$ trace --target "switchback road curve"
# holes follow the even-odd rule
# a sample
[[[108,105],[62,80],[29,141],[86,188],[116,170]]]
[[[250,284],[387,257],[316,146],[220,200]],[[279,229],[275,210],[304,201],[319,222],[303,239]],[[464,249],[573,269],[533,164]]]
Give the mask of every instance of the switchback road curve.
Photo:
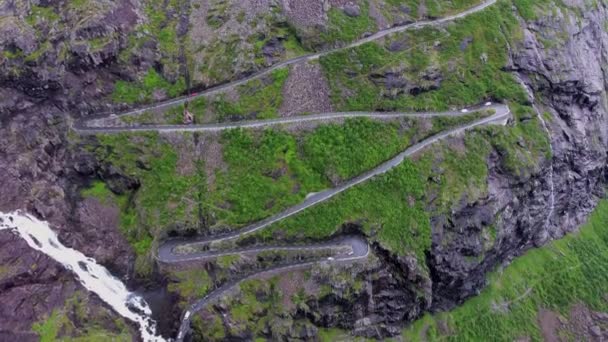
[[[186,247],[195,247],[211,243],[237,239],[260,230],[306,209],[329,199],[344,191],[376,176],[387,172],[402,163],[405,158],[414,154],[434,143],[451,136],[463,133],[467,130],[477,127],[490,124],[506,124],[511,115],[509,107],[503,103],[481,107],[485,109],[491,109],[494,113],[470,123],[441,132],[411,146],[394,157],[374,168],[336,187],[308,196],[304,201],[273,216],[233,232],[209,237],[198,238],[169,240],[160,245],[156,258],[159,262],[169,264],[192,261],[201,261],[226,255],[237,255],[275,250],[296,251],[312,251],[332,249],[337,249],[343,247],[350,248],[350,253],[325,259],[279,266],[238,279],[223,285],[196,302],[184,313],[177,340],[181,342],[189,330],[191,315],[217,299],[243,281],[266,274],[276,273],[308,267],[320,261],[331,263],[345,263],[365,259],[369,254],[369,246],[363,238],[356,236],[350,236],[320,244],[304,246],[257,246],[249,248],[218,251],[201,251],[195,248],[196,252],[188,253],[181,253],[177,251]],[[235,128],[232,124],[215,126],[213,130],[230,129]],[[270,125],[277,124],[276,121],[265,120],[251,123]],[[437,113],[431,114],[436,116],[445,115],[456,115],[456,111],[441,114]],[[392,115],[407,115],[404,113],[396,113]],[[318,120],[325,120],[322,115]]]
[[[233,232],[212,237],[165,241],[160,247],[156,256],[159,262],[168,264],[215,258],[219,256],[275,250],[298,251],[311,251],[344,248],[350,248],[350,253],[320,260],[279,266],[234,280],[212,291],[208,295],[194,303],[183,315],[177,340],[181,342],[189,330],[191,315],[222,296],[241,282],[254,277],[308,267],[322,261],[330,263],[347,263],[365,259],[369,254],[369,246],[363,238],[356,236],[348,236],[321,244],[304,246],[270,246],[241,249],[183,254],[177,252],[178,247],[185,247],[234,239],[250,234],[331,198],[344,191],[376,176],[384,173],[400,164],[405,158],[442,139],[482,125],[506,123],[510,116],[509,107],[499,104],[486,107],[494,110],[494,114],[465,125],[448,130],[430,137],[409,147],[391,159],[335,188],[329,189],[309,196],[301,203],[271,217]],[[392,34],[409,30],[438,25],[459,19],[480,11],[496,3],[496,0],[487,0],[460,13],[431,21],[424,21],[398,26],[383,30],[342,47],[310,54],[287,60],[238,80],[209,88],[198,93],[169,100],[127,111],[117,115],[113,113],[104,113],[76,121],[72,127],[78,134],[91,134],[148,131],[169,132],[210,132],[236,128],[252,128],[294,123],[356,117],[366,117],[380,119],[388,119],[408,116],[413,117],[458,116],[467,114],[467,112],[417,113],[340,112],[266,120],[246,121],[236,123],[180,126],[160,125],[148,125],[125,127],[89,127],[87,123],[98,118],[135,115],[151,110],[160,110],[185,103],[197,98],[215,94],[245,83],[268,74],[277,69],[301,62],[311,61],[335,52],[356,47]]]

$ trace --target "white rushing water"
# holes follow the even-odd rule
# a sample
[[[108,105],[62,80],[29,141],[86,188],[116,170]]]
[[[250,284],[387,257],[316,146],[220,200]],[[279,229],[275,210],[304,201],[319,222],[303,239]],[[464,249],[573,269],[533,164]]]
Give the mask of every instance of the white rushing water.
[[[76,275],[82,285],[88,290],[96,294],[120,315],[138,324],[140,329],[142,340],[147,341],[160,342],[165,340],[156,333],[156,323],[150,318],[151,310],[143,298],[129,291],[119,279],[111,275],[107,269],[99,264],[93,259],[87,257],[79,251],[66,247],[60,243],[57,236],[46,222],[41,221],[30,215],[18,211],[7,214],[0,212],[0,230],[9,229],[16,233],[27,242],[30,247],[42,252],[61,264]]]

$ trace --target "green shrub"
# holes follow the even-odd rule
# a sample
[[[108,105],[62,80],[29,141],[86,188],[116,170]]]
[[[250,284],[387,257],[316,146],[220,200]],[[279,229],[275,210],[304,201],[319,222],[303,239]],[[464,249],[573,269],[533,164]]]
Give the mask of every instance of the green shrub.
[[[257,79],[250,81],[243,85],[238,87],[239,99],[235,102],[230,102],[222,95],[211,104],[213,108],[220,120],[233,119],[237,117],[245,118],[249,117],[253,117],[261,119],[266,118],[273,118],[278,116],[278,112],[283,100],[283,86],[289,74],[289,69],[285,68],[281,68],[273,71],[270,76],[269,84],[265,84],[263,80]]]
[[[181,94],[185,89],[185,81],[183,78],[179,78],[175,83],[171,83],[163,78],[155,69],[150,68],[146,74],[140,82],[127,82],[120,80],[115,83],[115,87],[112,97],[113,102],[131,104],[151,101],[154,91],[163,89],[168,97],[175,97]]]

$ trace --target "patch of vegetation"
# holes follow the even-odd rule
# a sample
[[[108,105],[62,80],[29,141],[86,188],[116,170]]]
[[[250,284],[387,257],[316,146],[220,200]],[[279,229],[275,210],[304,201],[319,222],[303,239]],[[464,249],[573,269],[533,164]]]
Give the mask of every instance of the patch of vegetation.
[[[424,155],[433,155],[439,163],[439,171],[428,171],[425,178],[430,180],[427,184],[427,193],[436,193],[436,197],[431,203],[434,208],[434,214],[450,214],[453,205],[463,198],[471,203],[483,196],[487,190],[487,159],[491,151],[490,143],[484,137],[486,128],[477,131],[471,132],[464,137],[464,145],[460,148],[454,146],[450,148],[445,144],[438,148],[432,148]]]
[[[185,300],[182,304],[185,305],[191,300],[203,298],[211,288],[213,284],[212,279],[205,270],[200,269],[190,270],[174,272],[172,274],[178,281],[168,284],[168,291],[179,294],[179,296]]]
[[[60,19],[59,15],[55,11],[53,7],[47,7],[39,6],[33,5],[35,6],[31,6],[31,11],[30,15],[25,18],[26,22],[31,26],[35,26],[37,24],[41,21],[45,21],[51,23],[59,21]]]
[[[239,99],[235,102],[230,102],[223,95],[213,101],[212,106],[221,122],[221,120],[240,118],[272,118],[278,116],[278,110],[282,103],[283,99],[282,92],[283,86],[288,76],[289,69],[285,68],[281,68],[273,71],[268,80],[260,79],[254,79],[237,88]]]
[[[150,111],[145,111],[145,112],[132,115],[130,115],[120,116],[120,120],[124,123],[131,125],[136,124],[151,124],[156,123],[156,121],[154,113]],[[172,120],[168,120],[169,122]]]
[[[421,0],[385,0],[390,5],[385,13],[389,13],[389,18],[391,12],[400,11],[400,6],[405,5],[411,10],[408,12],[418,20],[426,18],[436,18],[461,12],[464,10],[480,3],[480,0],[463,0],[453,1],[431,0],[424,1],[424,5],[427,11],[420,13],[419,10]],[[425,14],[422,16],[419,14]]]
[[[193,340],[198,341],[223,341],[226,337],[224,328],[223,323],[220,317],[214,316],[212,320],[203,321],[200,315],[196,315],[192,318],[193,336]]]
[[[497,229],[495,224],[494,224],[484,229],[483,233],[484,243],[484,249],[487,250],[491,249],[494,245],[497,239],[497,233],[498,235]]]
[[[583,303],[593,310],[606,312],[608,308],[605,298],[608,288],[608,201],[603,199],[578,234],[568,236],[541,248],[529,251],[525,255],[515,259],[506,269],[494,273],[489,276],[489,286],[478,295],[452,311],[431,316],[427,315],[404,331],[405,338],[412,341],[425,340],[438,340],[461,341],[484,340],[491,336],[496,340],[515,340],[525,337],[535,341],[543,339],[538,323],[538,314],[541,309],[552,310],[566,316],[574,304]],[[439,324],[447,324],[448,329],[439,329]]]
[[[197,70],[200,75],[200,82],[206,85],[218,84],[228,80],[236,76],[235,63],[238,59],[238,56],[244,53],[241,44],[241,37],[237,35],[231,35],[221,40],[217,40],[210,43],[200,51],[201,55],[200,62],[197,66]]]
[[[89,1],[90,0],[70,0],[69,2],[71,7],[76,8],[82,8],[88,5]]]
[[[138,25],[136,30],[130,33],[128,47],[122,50],[119,57],[120,61],[124,63],[130,63],[132,58],[143,49],[147,49],[151,46],[156,46],[156,50],[159,54],[162,73],[161,78],[172,81],[157,89],[166,90],[168,97],[174,97],[182,93],[185,89],[185,81],[179,69],[182,64],[180,59],[181,53],[180,51],[184,44],[184,36],[180,36],[177,31],[180,14],[184,11],[185,5],[184,0],[173,0],[164,2],[145,0],[143,6],[144,12],[147,19],[143,24]],[[113,97],[111,98],[116,101],[129,103],[150,101],[146,92],[147,90],[144,85],[143,99],[136,94],[124,99]]]
[[[1,265],[0,268],[0,280],[7,278],[12,275],[13,271],[13,265]]]
[[[508,72],[502,70],[507,61],[508,39],[516,39],[521,33],[517,19],[511,14],[508,3],[500,2],[495,5],[442,28],[429,27],[395,35],[386,43],[388,47],[392,42],[405,41],[405,49],[391,51],[386,47],[374,42],[325,56],[320,59],[330,84],[332,101],[337,110],[444,110],[454,106],[462,106],[481,102],[489,98],[505,100],[525,101],[525,93]],[[408,84],[415,84],[418,88],[388,88],[382,80],[386,77],[398,77]],[[430,81],[439,76],[441,81]]]
[[[29,54],[25,57],[25,61],[36,61],[43,57],[45,53],[49,51],[52,47],[50,42],[49,41],[45,41],[39,45],[38,49]]]
[[[198,204],[198,188],[205,178],[199,171],[188,174],[182,174],[177,170],[178,154],[170,144],[162,140],[158,133],[144,133],[142,134],[110,134],[97,136],[97,143],[89,147],[102,163],[109,163],[128,176],[139,180],[141,186],[136,192],[119,196],[114,195],[106,188],[98,183],[94,183],[92,189],[84,190],[83,195],[96,197],[105,200],[111,197],[121,210],[120,228],[139,256],[137,261],[138,271],[145,272],[149,266],[147,257],[154,238],[166,229],[174,227],[194,227],[197,223],[196,212]]]
[[[236,88],[238,95],[238,101],[229,101],[223,93],[209,102],[206,97],[197,97],[188,103],[188,110],[193,114],[195,123],[202,123],[207,112],[215,113],[219,121],[258,118],[273,118],[278,116],[278,112],[283,100],[283,87],[289,72],[288,68],[281,68],[274,71],[267,77],[250,81]],[[114,94],[114,102],[120,102],[133,103],[148,99],[149,100],[154,90],[164,89],[169,96],[177,96],[182,89],[183,84],[171,84],[166,81],[157,73],[151,69],[142,83],[129,83],[121,81],[117,82]],[[164,114],[157,114],[150,112],[122,117],[122,121],[131,124],[137,123],[142,124],[146,123],[183,124],[184,103],[165,109]]]
[[[294,27],[292,27],[279,6],[273,7],[267,12],[255,14],[245,12],[229,1],[223,1],[216,5],[211,5],[219,9],[207,14],[207,21],[213,26],[221,26],[222,34],[211,38],[203,44],[198,41],[190,40],[188,48],[188,56],[192,59],[191,63],[193,82],[209,86],[235,79],[267,67],[278,61],[299,56],[306,52],[302,45]],[[263,51],[268,44],[272,44],[272,50]],[[246,32],[245,38],[242,33]]]
[[[107,187],[106,184],[100,181],[94,181],[90,187],[82,190],[81,192],[81,196],[87,198],[85,197],[90,197],[98,199],[102,204],[111,204],[115,196]]]
[[[562,8],[567,7],[562,0],[535,0],[537,1],[529,0],[512,0],[518,12],[526,21],[530,21],[534,20],[538,18],[540,12],[544,11],[547,8],[546,5],[556,6]]]
[[[193,122],[199,124],[203,122],[205,114],[207,103],[207,99],[203,97],[200,97],[188,102],[187,109],[193,116]],[[164,112],[163,118],[161,123],[170,124],[184,124],[184,111],[186,107],[183,103],[177,106],[169,109]]]
[[[207,102],[206,98],[202,97],[200,97],[193,100],[188,103],[188,110],[193,114],[195,123],[202,123],[204,118]]]
[[[8,59],[15,59],[23,57],[23,51],[19,49],[9,50],[11,49],[4,49],[2,52],[3,56]]]
[[[423,254],[430,246],[430,218],[425,209],[424,197],[425,193],[425,179],[422,175],[429,171],[422,170],[430,167],[430,162],[422,163],[418,165],[406,159],[403,163],[387,174],[376,177],[339,195],[328,201],[308,209],[300,214],[280,222],[259,235],[268,239],[273,235],[272,231],[279,230],[286,234],[312,239],[322,239],[336,233],[343,224],[351,222],[362,225],[364,230],[369,234],[374,236],[390,249],[400,254],[411,253],[423,259]]]
[[[54,310],[51,314],[45,321],[33,324],[32,330],[38,334],[41,342],[52,342],[56,341],[60,326],[64,324],[65,316],[59,314],[58,310]]]
[[[154,92],[157,91],[163,91],[169,97],[175,97],[185,91],[185,82],[183,78],[179,78],[176,83],[171,83],[165,79],[154,69],[151,67],[141,81],[135,82],[128,82],[120,80],[116,82],[114,91],[112,95],[112,99],[114,102],[132,104],[152,101]]]
[[[41,342],[52,342],[60,340],[96,342],[111,340],[114,341],[130,341],[132,338],[126,324],[121,318],[113,319],[108,311],[91,311],[87,309],[88,301],[84,295],[77,292],[74,296],[67,300],[63,307],[52,311],[50,315],[42,321],[34,323],[31,330],[38,334]],[[105,322],[104,327],[100,326],[97,322]]]
[[[482,118],[488,117],[495,114],[495,110],[481,110],[479,111],[468,114],[461,116],[436,116],[432,118],[433,125],[430,133],[433,134],[439,133],[451,128],[467,124]]]
[[[184,114],[185,104],[179,104],[157,112],[155,111],[148,111],[131,115],[121,116],[120,120],[124,123],[132,125],[139,124],[166,124],[175,125],[184,124]],[[207,106],[207,99],[204,97],[198,97],[188,102],[188,110],[193,116],[193,122],[198,124],[203,123]]]
[[[90,47],[93,51],[96,51],[100,50],[108,44],[113,38],[112,36],[102,36],[104,37],[100,37],[94,38],[89,40],[88,43]]]
[[[266,57],[263,52],[264,47],[273,40],[278,40],[284,49],[284,51],[280,51],[281,55],[276,57],[284,57],[287,59],[296,57],[305,54],[306,50],[302,45],[296,32],[296,29],[286,22],[283,21],[277,22],[271,18],[267,21],[273,22],[268,33],[259,33],[249,36],[248,41],[253,44],[253,51],[256,63],[259,67],[263,67],[267,66]]]
[[[303,137],[303,156],[309,162],[313,169],[335,183],[354,177],[368,170],[389,159],[404,149],[412,143],[434,134],[478,119],[487,113],[472,113],[468,115],[457,117],[435,117],[431,119],[432,127],[424,128],[419,120],[404,119],[387,123],[368,119],[347,120],[343,125],[332,124],[320,126],[311,133]]]
[[[349,43],[362,37],[364,33],[376,32],[377,28],[375,21],[369,14],[369,5],[368,0],[364,0],[360,6],[360,15],[353,17],[346,15],[343,10],[333,7],[328,11],[328,27],[326,31],[322,32],[319,36],[321,42],[331,45],[337,45],[341,43]]]
[[[139,29],[147,34],[149,38],[156,39],[160,51],[164,56],[164,65],[174,63],[170,60],[177,57],[180,41],[177,36],[177,24],[179,16],[171,17],[168,14],[180,11],[181,0],[171,0],[165,4],[154,1],[146,1],[145,13],[149,21]]]
[[[217,258],[217,263],[220,267],[225,269],[231,267],[232,265],[240,260],[240,256],[237,254],[233,254],[235,255],[227,255],[221,256]]]
[[[208,25],[213,28],[217,29],[224,25],[230,18],[228,12],[229,8],[231,4],[229,1],[223,0],[215,0],[210,2],[207,16],[206,20]]]
[[[323,125],[304,137],[303,152],[313,169],[327,178],[338,181],[350,178],[374,167],[381,162],[390,158],[397,151],[404,148],[409,142],[409,138],[401,139],[397,123],[387,124],[367,119],[360,120],[348,120],[342,125]]]
[[[549,160],[552,158],[549,138],[542,125],[531,107],[514,104],[511,106],[515,119],[519,122],[510,129],[505,129],[500,127],[496,127],[488,129],[491,136],[492,145],[501,156],[501,162],[504,167],[513,174],[522,177],[527,177],[533,172],[538,171],[542,160]]]
[[[120,228],[138,255],[143,257],[148,251],[151,246],[152,241],[149,234],[139,234],[132,232],[133,226],[136,222],[136,217],[134,211],[130,208],[131,204],[128,195],[116,195],[110,190],[104,182],[100,181],[94,181],[90,187],[82,190],[80,195],[85,198],[95,198],[105,205],[115,205],[121,210],[120,217]]]
[[[105,11],[109,8],[108,4],[103,2],[88,0],[70,0],[65,3],[66,8],[68,12],[68,18],[85,18],[88,16]]]
[[[280,27],[277,35],[282,38],[282,44],[286,51],[286,58],[294,58],[298,56],[303,55],[308,51],[302,44],[294,28],[290,26],[287,27]]]
[[[298,282],[288,286],[296,286],[286,290],[284,280],[294,281],[289,272],[269,278],[246,280],[239,285],[239,291],[236,295],[224,297],[220,305],[229,308],[229,316],[223,311],[209,310],[213,315],[205,315],[205,320],[194,321],[194,332],[201,340],[210,341],[222,341],[228,333],[233,336],[246,334],[251,341],[258,341],[279,340],[291,331],[297,331],[313,325],[305,319],[298,319],[293,317],[295,311],[311,313],[312,308],[308,307],[309,300],[319,300],[323,297],[332,293],[330,288],[323,296],[318,293],[309,293],[304,287],[304,283]],[[319,337],[321,341],[330,341],[326,338],[332,337],[339,338],[334,341],[355,341],[362,342],[368,340],[350,336],[346,333],[342,333],[337,329],[325,329],[319,328]],[[349,281],[352,275],[343,273],[332,273],[330,277],[340,277],[343,284]],[[228,318],[232,324],[226,326],[226,331],[222,322]],[[362,282],[357,282],[354,287],[360,286],[357,291],[361,291]],[[346,286],[343,290],[350,291],[354,289],[350,286]],[[323,283],[322,287],[329,287]]]
[[[225,132],[222,137],[224,159],[228,166],[228,170],[217,174],[216,185],[217,191],[210,194],[216,204],[216,214],[220,223],[224,222],[230,225],[238,225],[258,220],[288,206],[296,204],[311,190],[322,188],[323,184],[319,176],[312,171],[301,159],[297,158],[297,144],[295,138],[284,132],[272,130],[266,130],[257,137],[247,130],[231,130]],[[230,208],[224,211],[220,208]]]
[[[476,119],[478,114],[471,115],[448,121],[433,118],[432,127],[422,128],[419,120],[405,118],[400,121],[384,122],[367,119],[358,119],[348,120],[343,124],[322,125],[311,132],[299,135],[290,134],[276,129],[269,129],[257,134],[244,130],[231,130],[223,133],[221,141],[223,148],[223,158],[228,167],[226,171],[218,171],[216,179],[215,190],[209,194],[212,205],[209,209],[218,220],[217,225],[239,226],[262,219],[303,200],[306,195],[342,182],[372,168],[402,151],[413,142],[423,138],[440,128],[456,125]]]
[[[270,312],[277,313],[282,311],[281,294],[277,287],[277,277],[273,277],[272,279],[263,281],[255,279],[242,282],[239,286],[240,290],[240,295],[236,301],[230,305],[230,315],[239,331],[249,330],[258,333],[268,324],[274,315],[264,315],[265,312]]]
[[[98,199],[103,205],[115,205],[121,210],[120,217],[120,228],[129,241],[138,257],[143,258],[149,251],[153,241],[152,236],[147,233],[137,233],[133,232],[133,226],[137,221],[135,214],[131,207],[130,198],[126,195],[116,195],[110,190],[104,182],[100,181],[96,181],[92,183],[90,187],[81,191],[81,196]]]
[[[142,210],[149,210],[151,215],[142,215],[141,219],[148,220],[149,223],[156,225],[166,225],[183,216],[185,208],[182,197],[189,187],[189,182],[194,181],[187,176],[180,176],[176,169],[178,155],[171,145],[161,140],[157,134],[151,133],[136,135],[131,138],[125,134],[113,135],[102,135],[98,136],[100,144],[105,150],[102,159],[121,169],[129,175],[140,179],[142,186],[138,191],[136,200]],[[178,204],[174,211],[170,209],[174,205],[169,205],[169,201]]]

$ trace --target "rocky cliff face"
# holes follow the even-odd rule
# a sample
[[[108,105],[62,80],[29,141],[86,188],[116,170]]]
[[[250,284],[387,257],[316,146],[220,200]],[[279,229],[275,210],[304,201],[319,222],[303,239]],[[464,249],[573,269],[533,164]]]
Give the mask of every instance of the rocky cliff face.
[[[399,316],[406,322],[425,310],[440,311],[452,308],[484,287],[486,274],[532,247],[541,245],[576,229],[586,218],[604,192],[606,177],[608,103],[606,90],[608,85],[608,33],[606,29],[608,10],[605,4],[590,5],[582,1],[569,1],[566,6],[532,19],[521,19],[524,35],[522,40],[511,47],[510,64],[506,66],[532,90],[531,100],[546,123],[551,139],[553,157],[527,176],[514,176],[499,164],[500,155],[493,153],[489,159],[488,195],[475,203],[464,204],[449,217],[437,217],[433,219],[433,244],[427,260],[430,272],[429,277],[432,288],[424,301],[406,300],[407,305],[392,307],[392,317]],[[488,237],[482,232],[489,227],[496,229],[494,245],[487,249]],[[381,302],[399,301],[407,297],[406,293],[397,291]],[[377,330],[373,320],[367,319],[369,331],[361,328],[355,330],[364,335]],[[400,261],[389,257],[385,261],[399,268]],[[411,279],[404,284],[413,285]]]
[[[137,17],[130,2],[81,2],[84,8],[60,1],[31,2],[8,0],[0,4],[0,120],[0,186],[2,190],[0,209],[5,212],[21,209],[32,213],[53,223],[65,244],[103,261],[115,274],[129,274],[131,250],[114,226],[105,224],[103,220],[85,219],[88,223],[80,222],[80,218],[92,218],[91,213],[104,214],[89,204],[76,205],[74,199],[84,178],[77,173],[67,142],[69,118],[66,113],[79,113],[101,108],[100,94],[107,93],[116,77],[112,68],[125,41],[127,32],[135,25]],[[0,316],[0,333],[4,338],[15,337],[21,340],[36,340],[37,336],[31,330],[32,324],[44,320],[54,309],[63,314],[68,309],[63,305],[78,292],[86,292],[67,270],[45,256],[29,248],[10,232],[0,232],[3,248],[0,292],[6,309]],[[100,327],[110,328],[117,317],[98,300],[93,297],[84,304],[85,310],[102,311],[107,317]],[[75,320],[69,316],[77,331],[84,332],[88,322]],[[123,72],[130,73],[128,68],[120,68]]]
[[[154,55],[146,49],[141,49],[141,58],[134,63],[119,63],[118,59],[120,51],[126,47],[128,35],[138,22],[140,10],[129,1],[103,1],[93,2],[87,1],[72,3],[57,1],[33,2],[17,0],[9,0],[0,5],[0,44],[3,48],[3,52],[0,56],[0,93],[3,99],[0,109],[1,113],[22,113],[29,108],[34,108],[36,104],[53,104],[56,108],[47,112],[70,112],[74,114],[89,112],[100,107],[102,103],[98,98],[112,90],[111,84],[120,76],[132,77],[139,67],[147,65]]]
[[[542,112],[549,113],[547,123],[551,132],[554,155],[556,206],[547,235],[555,239],[582,222],[594,203],[593,197],[601,187],[606,164],[606,148],[608,141],[606,121],[608,113],[608,105],[606,91],[608,80],[607,60],[608,56],[608,34],[606,27],[608,12],[605,4],[590,5],[582,1],[567,1],[567,5],[573,7],[569,10],[560,10],[527,23],[522,44],[514,50],[511,68],[522,76],[537,95],[537,102]]]
[[[517,177],[502,168],[496,153],[488,161],[490,168],[488,195],[474,204],[464,204],[449,217],[433,218],[433,245],[427,256],[428,274],[419,270],[409,261],[376,248],[380,262],[351,271],[364,284],[348,297],[335,279],[331,292],[308,301],[306,310],[296,309],[292,318],[309,320],[319,326],[338,326],[367,337],[382,337],[397,334],[400,326],[426,311],[450,309],[483,288],[486,273],[531,247],[562,236],[582,223],[603,192],[608,146],[608,32],[608,10],[602,2],[591,5],[582,0],[570,0],[553,12],[521,20],[524,34],[521,42],[511,46],[511,61],[506,67],[521,78],[533,91],[537,108],[545,120],[551,137],[552,159],[530,175]],[[0,55],[0,156],[0,210],[27,209],[60,227],[61,241],[95,258],[123,277],[128,277],[133,267],[133,252],[116,228],[116,222],[103,221],[116,216],[98,203],[76,203],[79,186],[93,174],[108,173],[101,166],[70,154],[67,112],[87,112],[103,108],[112,85],[119,77],[128,79],[161,59],[153,46],[143,45],[132,64],[119,62],[119,54],[128,44],[128,35],[143,15],[132,1],[98,2],[104,9],[84,23],[74,23],[66,13],[59,28],[48,23],[56,18],[41,12],[33,20],[38,34],[15,20],[2,18],[2,13],[21,18],[32,11],[29,3],[11,0],[0,5],[0,44],[6,52]],[[0,268],[0,299],[23,308],[15,317],[11,311],[0,312],[0,336],[34,338],[27,329],[70,297],[78,286],[53,263],[15,241],[9,233],[2,232],[0,264],[10,266],[10,272]],[[37,265],[37,270],[27,270],[23,261],[15,267],[11,256],[17,254]],[[496,242],[488,248],[483,231],[490,226],[496,227]],[[35,301],[30,298],[31,291],[49,293],[49,301]],[[315,335],[314,329],[301,329],[302,333],[290,332],[294,338],[306,338]],[[66,6],[62,2],[46,1],[53,7]],[[94,38],[112,37],[101,42]]]
[[[608,11],[605,4],[590,5],[582,1],[568,1],[567,6],[531,19],[521,20],[524,36],[522,41],[511,47],[511,62],[507,67],[532,90],[536,109],[543,118],[550,133],[553,158],[528,178],[515,178],[505,173],[494,161],[490,159],[489,196],[473,206],[466,206],[454,214],[449,224],[434,225],[434,244],[429,260],[433,282],[433,310],[444,310],[452,307],[478,291],[484,284],[484,275],[498,264],[507,261],[531,247],[541,245],[572,231],[585,220],[604,190],[606,166],[608,105],[606,91],[607,81],[608,34],[606,30]],[[492,223],[496,217],[497,244],[477,263],[467,262],[467,256],[478,256],[483,244],[480,234],[482,227]],[[453,235],[448,245],[442,245],[445,233]]]

